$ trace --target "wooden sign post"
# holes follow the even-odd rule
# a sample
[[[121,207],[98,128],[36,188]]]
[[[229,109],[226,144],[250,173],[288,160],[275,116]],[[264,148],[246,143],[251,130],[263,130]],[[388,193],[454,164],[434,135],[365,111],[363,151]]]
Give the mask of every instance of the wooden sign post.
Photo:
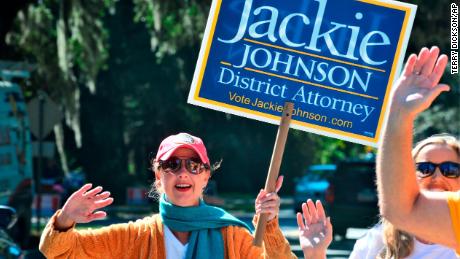
[[[275,192],[276,179],[277,180],[286,142],[293,110],[293,103],[287,102],[286,101],[283,111],[276,139],[268,173],[265,185],[265,191],[270,192]],[[263,240],[263,236],[267,220],[267,214],[260,214],[259,217],[256,228],[254,241],[254,245],[261,246]]]

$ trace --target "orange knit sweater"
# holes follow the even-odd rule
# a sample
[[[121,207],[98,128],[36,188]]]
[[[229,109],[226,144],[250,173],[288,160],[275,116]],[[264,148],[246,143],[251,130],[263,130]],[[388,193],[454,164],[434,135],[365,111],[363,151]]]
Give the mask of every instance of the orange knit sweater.
[[[39,247],[40,251],[48,258],[67,258],[72,259],[93,258],[102,259],[111,258],[162,259],[166,258],[166,253],[164,243],[163,225],[159,214],[132,222],[113,225],[94,230],[77,230],[73,228],[63,232],[54,229],[55,219],[60,210],[49,221],[42,234]],[[290,250],[289,244],[279,229],[278,220],[276,219],[267,223],[264,239],[264,245],[260,248],[252,245],[253,238],[249,232],[244,228],[235,226],[231,226],[222,228],[225,252],[224,258],[231,259],[270,258],[280,259],[297,257]]]

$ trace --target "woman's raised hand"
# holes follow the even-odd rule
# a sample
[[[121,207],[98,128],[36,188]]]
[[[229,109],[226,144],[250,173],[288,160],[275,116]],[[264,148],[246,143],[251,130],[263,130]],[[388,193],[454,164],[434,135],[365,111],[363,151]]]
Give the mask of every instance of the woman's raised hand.
[[[259,193],[255,201],[255,206],[256,214],[264,213],[268,213],[269,215],[267,219],[267,221],[269,221],[273,219],[278,215],[280,206],[280,198],[277,194],[277,193],[280,189],[282,185],[284,177],[283,176],[279,176],[276,183],[275,192],[269,193],[262,189]]]
[[[103,188],[99,186],[92,189],[92,184],[86,184],[71,195],[67,200],[61,210],[61,212],[56,219],[55,223],[55,227],[59,229],[65,229],[69,228],[76,223],[86,223],[107,216],[105,211],[96,211],[109,205],[113,202],[113,198],[110,196],[110,192],[106,191],[102,192]]]
[[[433,101],[441,92],[449,90],[449,86],[444,84],[438,84],[449,60],[446,55],[439,55],[439,47],[433,47],[429,49],[424,46],[418,55],[414,54],[410,55],[401,76],[395,86],[395,91],[392,98],[392,113],[406,114],[413,118],[418,114],[429,107]]]
[[[329,217],[326,217],[324,209],[320,201],[316,201],[316,206],[310,198],[307,202],[302,204],[302,210],[303,214],[297,212],[297,221],[299,229],[299,241],[305,257],[307,259],[321,259],[326,258],[326,251],[332,240],[332,226]]]

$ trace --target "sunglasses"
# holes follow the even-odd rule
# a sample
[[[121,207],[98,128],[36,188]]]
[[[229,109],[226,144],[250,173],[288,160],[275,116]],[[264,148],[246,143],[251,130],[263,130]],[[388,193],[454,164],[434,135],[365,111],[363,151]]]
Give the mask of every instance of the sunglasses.
[[[182,166],[182,161],[186,162],[185,163],[185,167],[189,173],[196,175],[201,173],[205,170],[206,170],[210,169],[209,165],[205,164],[203,164],[199,158],[195,158],[181,159],[176,157],[172,157],[168,159],[163,161],[159,160],[159,165],[161,169],[168,173],[172,173],[177,174],[180,170]]]
[[[460,175],[460,164],[455,162],[445,162],[438,164],[430,162],[418,162],[420,163],[416,163],[416,168],[418,177],[424,178],[432,176],[435,172],[437,167],[439,167],[441,173],[444,177],[449,178],[458,178]]]

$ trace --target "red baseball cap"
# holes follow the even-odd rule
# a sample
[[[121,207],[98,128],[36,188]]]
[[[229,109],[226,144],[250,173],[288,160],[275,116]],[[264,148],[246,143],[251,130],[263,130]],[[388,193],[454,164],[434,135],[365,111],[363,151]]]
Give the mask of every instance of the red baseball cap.
[[[163,161],[169,159],[172,154],[179,148],[188,148],[194,150],[199,156],[201,160],[204,164],[210,165],[209,158],[208,159],[206,148],[203,142],[200,138],[193,136],[187,133],[181,133],[169,136],[162,141],[159,147],[158,151],[156,155],[156,161],[162,160]]]

